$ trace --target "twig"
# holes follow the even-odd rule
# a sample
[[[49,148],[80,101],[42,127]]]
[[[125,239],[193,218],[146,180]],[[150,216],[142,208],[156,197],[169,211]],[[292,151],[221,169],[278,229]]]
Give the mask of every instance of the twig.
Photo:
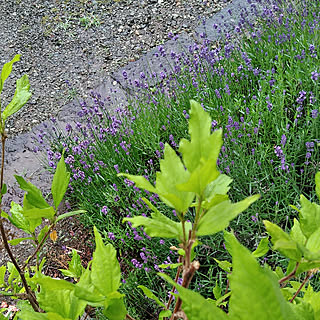
[[[304,280],[300,286],[297,291],[294,295],[290,301],[291,304],[293,301],[297,296],[301,290],[308,280],[311,274],[309,270]]]
[[[22,270],[24,270],[32,259],[33,259],[40,249],[45,241],[46,241],[46,239],[53,228],[54,228],[55,224],[52,224],[49,228],[45,235],[42,239],[40,243],[38,245],[36,249],[32,255],[31,256],[25,263],[22,268]]]
[[[26,291],[26,294],[30,303],[35,312],[40,312],[40,309],[38,303],[34,294],[30,289],[27,282],[23,271],[18,264],[9,246],[3,223],[3,219],[4,218],[0,217],[0,230],[4,245],[7,252],[11,260],[19,274],[23,285]],[[5,149],[5,142],[7,137],[4,131],[1,134],[2,149],[1,166],[0,189],[2,192],[4,171]],[[2,196],[1,194],[0,205],[0,211],[1,213],[2,201]]]
[[[182,269],[182,266],[179,266],[177,270],[177,273],[175,279],[176,284],[177,282],[179,277]],[[169,309],[171,303],[173,299],[173,295],[171,294],[168,301],[166,309]],[[173,291],[177,288],[174,286],[173,286],[172,291],[175,292]],[[181,259],[180,260],[181,255],[179,258],[179,263]]]
[[[293,271],[289,274],[278,281],[279,284],[281,284],[286,281],[290,279],[295,276],[297,270],[299,266],[299,262],[297,262],[295,267]]]
[[[136,320],[128,314],[126,314],[126,319],[129,320]]]

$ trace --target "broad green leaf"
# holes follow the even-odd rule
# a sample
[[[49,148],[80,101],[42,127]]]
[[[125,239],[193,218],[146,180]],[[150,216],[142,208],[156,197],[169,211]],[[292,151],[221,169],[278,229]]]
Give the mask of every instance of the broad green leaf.
[[[21,78],[16,81],[16,88],[14,96],[10,103],[7,105],[2,114],[2,118],[4,122],[9,116],[10,116],[15,113],[23,107],[27,101],[28,101],[32,94],[29,90],[30,88],[29,80],[27,75],[23,75]]]
[[[190,192],[180,191],[177,186],[186,182],[189,178],[190,174],[184,167],[180,159],[174,150],[166,142],[164,152],[164,159],[160,160],[160,170],[162,171],[156,173],[156,187],[157,193],[162,201],[179,212],[183,213],[187,211],[194,198],[194,193]]]
[[[320,260],[320,228],[318,228],[309,238],[307,241],[306,245],[306,249],[310,251],[312,256],[312,258],[307,256],[307,254],[305,254],[305,258],[311,260]]]
[[[15,238],[11,240],[8,240],[8,242],[12,245],[17,245],[21,242],[25,240],[33,240],[33,238],[31,237],[26,237],[22,238]]]
[[[44,276],[40,278],[35,279],[41,288],[37,296],[38,301],[42,309],[48,312],[58,313],[62,317],[68,319],[77,319],[77,317],[83,314],[87,302],[81,300],[75,296],[74,292],[75,288],[75,285],[67,281],[63,280],[59,280]]]
[[[225,261],[221,261],[219,260],[214,258],[214,259],[218,264],[219,267],[223,270],[229,273],[231,272],[231,269],[232,265],[229,261],[223,260]]]
[[[4,286],[5,285],[5,281],[4,279],[6,271],[6,267],[3,265],[1,266],[0,267],[0,287]]]
[[[274,246],[274,250],[277,250],[284,255],[290,259],[297,261],[301,261],[302,253],[298,245],[295,241],[291,239],[289,234],[285,233],[281,228],[274,224],[264,219],[264,223],[267,231],[271,237],[271,240]]]
[[[301,208],[300,211],[300,223],[301,229],[304,234],[307,238],[320,227],[320,206],[315,203],[312,203],[302,195],[300,197]]]
[[[318,199],[320,200],[320,171],[318,172],[317,172],[315,176],[315,180],[316,188],[315,188]]]
[[[92,269],[91,278],[94,285],[100,292],[102,294],[106,296],[110,293],[117,291],[120,286],[120,280],[121,276],[119,263],[116,256],[116,251],[111,244],[104,245],[102,238],[95,226],[94,228],[95,240],[96,245],[96,249],[93,254]]]
[[[68,172],[65,164],[64,155],[62,154],[57,166],[53,179],[51,189],[52,194],[55,208],[57,209],[61,202],[64,196],[69,184],[70,178],[70,172]]]
[[[11,207],[10,211],[11,213],[11,217],[9,214],[7,217],[12,224],[18,228],[26,232],[27,233],[31,234],[32,230],[30,230],[30,224],[28,220],[23,214],[23,208],[18,204],[12,201],[11,203]]]
[[[210,159],[208,160],[202,160],[200,165],[191,173],[190,177],[187,182],[178,185],[179,190],[187,192],[193,192],[200,196],[202,195],[206,187],[213,181],[219,177],[220,173],[217,168],[215,162]]]
[[[310,283],[309,284],[305,294],[303,298],[304,301],[309,303],[312,307],[314,312],[314,319],[320,319],[320,292],[314,292],[312,287]]]
[[[159,314],[159,315],[158,319],[161,320],[162,320],[167,317],[170,317],[172,313],[170,310],[166,309],[164,310],[162,310]]]
[[[315,320],[318,318],[315,318],[314,313],[313,307],[308,302],[302,301],[298,304],[292,304],[292,308],[295,314],[297,319],[302,320]]]
[[[260,257],[261,257],[266,254],[269,250],[269,241],[267,237],[261,239],[258,246],[256,250],[252,252],[252,255],[257,258]]]
[[[43,218],[51,219],[54,217],[55,213],[55,211],[53,207],[41,208],[42,209],[38,208],[34,207],[34,208],[26,210],[23,210],[23,212],[24,216],[30,219],[37,220]]]
[[[292,228],[291,227],[290,235],[291,239],[292,239],[296,242],[301,246],[305,246],[306,244],[306,240],[307,240],[301,229],[301,227],[299,222],[295,217],[294,220],[294,224]]]
[[[77,210],[75,211],[69,212],[62,214],[57,217],[56,222],[57,222],[65,218],[69,217],[83,213],[85,213],[88,211],[84,210]]]
[[[232,220],[239,214],[248,208],[250,204],[254,202],[259,199],[260,195],[253,195],[239,202],[235,203],[231,203],[231,201],[226,201],[222,202],[215,206],[210,208],[206,214],[201,218],[198,226],[197,235],[200,236],[210,235],[218,232],[224,230],[228,226],[230,221]]]
[[[158,273],[158,275],[165,279],[169,283],[177,288],[178,294],[180,298],[183,302],[182,307],[183,311],[185,312],[189,320],[228,320],[229,318],[227,314],[223,312],[220,308],[216,307],[215,302],[211,302],[200,295],[200,294],[187,289],[175,283],[171,278],[166,275],[162,273]]]
[[[11,73],[12,69],[12,66],[14,62],[20,61],[20,54],[17,54],[11,61],[5,64],[4,65],[1,72],[0,83],[0,93],[2,92],[3,86],[5,81]]]
[[[73,320],[73,319],[62,317],[62,316],[58,314],[53,312],[45,313],[38,313],[34,311],[24,310],[23,310],[18,313],[18,319],[25,320],[68,320]]]
[[[140,288],[147,297],[153,300],[160,306],[166,308],[166,306],[163,302],[159,300],[157,296],[149,289],[146,287],[142,285],[139,285],[138,288]]]
[[[228,176],[224,174],[220,174],[218,178],[211,182],[206,188],[204,193],[205,199],[209,202],[211,198],[215,196],[216,195],[226,195],[230,189],[230,185],[233,180]]]
[[[50,207],[49,205],[43,197],[40,190],[35,186],[31,183],[26,181],[23,177],[15,175],[15,177],[21,189],[26,191],[28,192],[25,196],[26,199],[29,206],[37,208],[42,209]],[[26,209],[25,207],[24,205],[24,209]]]
[[[99,292],[95,287],[92,282],[91,277],[91,271],[88,265],[88,267],[84,272],[75,287],[75,295],[79,298],[85,301],[90,305],[94,307],[99,307],[103,306],[103,302],[107,298]]]
[[[224,237],[233,259],[233,269],[232,273],[229,277],[231,290],[232,294],[229,303],[229,316],[231,319],[256,320],[268,320],[273,319],[282,320],[299,320],[295,316],[290,305],[284,298],[280,290],[277,278],[272,271],[266,268],[261,268],[249,250],[242,246],[231,233],[224,232]]]
[[[191,174],[195,170],[205,161],[210,159],[215,165],[223,142],[222,139],[222,131],[220,130],[216,131],[211,134],[211,119],[208,113],[204,111],[201,105],[192,99],[190,102],[191,107],[189,125],[189,133],[191,138],[191,142],[185,139],[180,140],[179,152],[181,152],[184,164]]]
[[[138,176],[122,173],[118,173],[120,174],[117,174],[118,177],[123,176],[130,180],[130,181],[134,182],[136,187],[149,191],[153,193],[157,193],[157,192],[156,188],[144,177],[142,176]]]
[[[123,295],[117,292],[112,293],[114,294],[108,296],[104,303],[104,308],[103,313],[108,319],[117,320],[124,320],[126,317],[127,312],[123,299]]]
[[[151,219],[143,216],[139,216],[130,218],[123,218],[123,222],[127,221],[131,222],[133,227],[135,228],[140,226],[144,226],[144,231],[151,237],[170,238],[174,238],[179,240],[179,241],[183,240],[183,236],[182,225],[181,223],[175,222],[168,218],[157,210],[156,212],[151,213]],[[189,229],[192,223],[186,223],[186,228]]]

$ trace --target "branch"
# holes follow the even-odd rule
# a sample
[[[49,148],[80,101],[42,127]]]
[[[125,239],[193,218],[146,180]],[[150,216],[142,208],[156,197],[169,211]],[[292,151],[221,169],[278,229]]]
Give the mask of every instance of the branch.
[[[289,274],[278,281],[279,284],[281,284],[286,281],[290,279],[295,276],[297,270],[299,266],[299,262],[297,262],[295,267],[293,271]]]
[[[27,266],[29,263],[35,256],[39,251],[46,240],[52,229],[54,228],[55,224],[54,222],[49,228],[45,235],[44,236],[41,241],[38,245],[34,252],[31,256],[25,263],[22,268],[23,271]]]
[[[27,297],[30,303],[34,310],[34,311],[39,312],[40,310],[39,306],[34,294],[30,289],[27,282],[23,271],[18,264],[10,248],[3,224],[3,219],[4,218],[0,217],[0,230],[4,245],[5,248],[11,260],[18,272],[26,292]],[[4,179],[3,180],[4,172],[5,149],[5,142],[7,137],[4,131],[1,134],[2,149],[1,166],[0,189],[1,190],[2,190]],[[2,201],[2,195],[1,193],[0,204],[0,211],[1,213]]]
[[[313,273],[309,271],[308,272],[304,280],[300,286],[297,291],[294,295],[290,301],[291,304],[293,301],[297,296],[301,290],[308,280],[310,276]]]

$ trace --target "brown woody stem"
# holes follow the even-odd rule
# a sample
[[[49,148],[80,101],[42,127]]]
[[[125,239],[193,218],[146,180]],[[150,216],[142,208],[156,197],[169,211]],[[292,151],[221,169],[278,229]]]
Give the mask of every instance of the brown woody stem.
[[[4,218],[0,217],[0,230],[4,245],[5,248],[11,260],[18,272],[20,276],[23,285],[25,289],[27,298],[29,301],[34,310],[34,311],[39,312],[40,310],[39,306],[34,294],[30,289],[27,282],[23,271],[18,264],[10,248],[3,224],[3,219]],[[0,189],[2,192],[2,188],[4,183],[4,171],[5,149],[5,142],[7,137],[5,133],[3,127],[3,131],[1,134],[2,149],[1,166]],[[2,196],[1,194],[0,205],[0,211],[1,213],[2,201]]]
[[[290,301],[291,304],[293,301],[297,296],[302,289],[304,285],[305,285],[309,278],[311,274],[310,271],[309,271],[306,276],[304,280],[300,286],[297,291],[294,295]]]
[[[299,262],[297,262],[295,267],[293,271],[289,274],[278,281],[279,284],[281,284],[295,276],[297,270],[299,266]]]

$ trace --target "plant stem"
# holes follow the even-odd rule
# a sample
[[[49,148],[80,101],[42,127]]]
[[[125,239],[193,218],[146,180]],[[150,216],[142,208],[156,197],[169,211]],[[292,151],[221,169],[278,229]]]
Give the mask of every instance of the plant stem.
[[[299,265],[299,262],[297,262],[295,267],[293,271],[289,274],[278,281],[279,284],[281,284],[295,276],[297,270]]]
[[[126,314],[126,319],[129,320],[136,320],[128,314]]]
[[[30,260],[31,261],[39,251],[46,240],[52,229],[54,228],[55,224],[54,222],[49,228],[45,235],[44,236],[41,241],[38,245],[31,257],[30,256],[24,265],[23,264],[22,270],[24,270],[27,266]]]
[[[188,288],[193,277],[197,269],[198,270],[200,266],[200,265],[198,261],[194,261],[191,265],[191,266],[184,274],[182,285],[182,287],[187,288]],[[176,313],[178,313],[180,311],[182,303],[182,301],[179,297],[178,299],[171,317],[170,320],[172,320],[176,319]]]
[[[0,230],[4,245],[5,248],[12,262],[17,270],[19,274],[24,287],[25,288],[27,297],[34,311],[39,312],[40,310],[39,306],[34,294],[30,289],[27,282],[23,271],[18,264],[9,246],[3,223],[3,219],[4,218],[0,217]],[[4,181],[3,177],[4,175],[4,170],[5,148],[5,142],[7,137],[4,131],[1,134],[2,151],[1,164],[0,190],[2,190],[3,185]],[[0,204],[0,211],[1,213],[2,201],[2,197],[1,195]]]
[[[182,269],[182,266],[179,266],[177,270],[177,273],[175,279],[176,284],[177,282],[179,277]],[[169,309],[171,303],[173,299],[173,295],[171,294],[168,301],[166,309]],[[172,289],[173,292],[176,288],[175,285]],[[179,262],[181,262],[181,256],[179,256]]]
[[[297,296],[301,290],[308,280],[311,274],[309,270],[304,280],[300,286],[297,291],[294,295],[290,301],[291,304],[293,301]]]

